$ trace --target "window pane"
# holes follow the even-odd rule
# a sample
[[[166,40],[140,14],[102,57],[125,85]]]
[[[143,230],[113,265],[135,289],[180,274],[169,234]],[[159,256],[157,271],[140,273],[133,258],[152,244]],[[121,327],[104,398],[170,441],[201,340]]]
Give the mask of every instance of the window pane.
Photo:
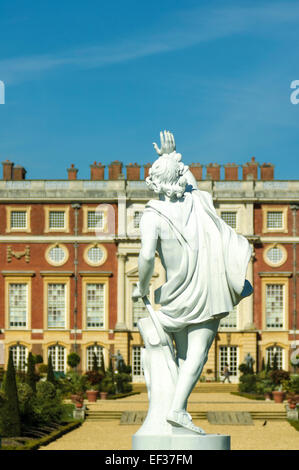
[[[10,346],[10,351],[12,351],[13,359],[14,366],[16,370],[26,371],[27,365],[27,359],[28,351],[26,347],[21,345],[16,345],[11,347]]]
[[[273,264],[278,263],[283,259],[283,254],[282,250],[278,247],[272,247],[267,251],[267,255],[266,255],[269,261],[273,263]]]
[[[230,226],[235,229],[236,227],[236,212],[230,211],[225,211],[221,212],[221,218]]]
[[[133,221],[135,230],[136,228],[137,230],[140,226],[140,222],[143,212],[141,211],[135,211],[134,214]]]
[[[94,345],[87,348],[87,370],[92,370],[93,364],[93,358],[96,354],[98,367],[102,366],[101,365],[102,355],[101,353],[103,349],[102,347],[97,345]]]
[[[229,315],[225,317],[220,320],[220,327],[225,328],[237,328],[237,306],[235,306],[233,310],[229,313]]]
[[[65,328],[66,306],[66,284],[48,284],[48,328]]]
[[[28,294],[28,288],[27,284],[9,284],[9,327],[27,327],[27,316]]]
[[[26,228],[27,226],[27,212],[25,211],[12,211],[11,213],[11,217],[10,221],[11,225],[11,228]]]
[[[48,348],[48,356],[51,356],[52,366],[53,366],[53,370],[57,372],[65,372],[66,367],[66,363],[65,358],[66,357],[65,353],[65,349],[64,347],[59,345],[55,345]]]
[[[65,226],[65,212],[63,211],[50,211],[49,214],[49,227],[52,228],[64,228]]]
[[[87,328],[104,328],[104,313],[105,309],[104,302],[104,284],[86,284],[86,306]]]
[[[281,211],[275,211],[271,212],[267,212],[267,228],[283,228],[283,212]]]
[[[48,255],[51,261],[56,262],[58,263],[63,261],[64,260],[66,256],[65,252],[61,247],[57,246],[50,249]]]
[[[266,284],[266,326],[270,328],[283,328],[284,303],[284,284]]]
[[[278,370],[283,368],[283,350],[282,348],[277,346],[274,346],[272,347],[267,348],[266,353],[266,364],[268,364],[269,362],[270,367],[273,367],[273,363],[275,354],[276,354]]]
[[[93,247],[89,249],[87,253],[88,260],[92,263],[98,263],[103,259],[104,255],[103,250],[99,247]]]
[[[141,363],[141,353],[142,347],[138,346],[133,346],[132,353],[132,374],[134,378],[142,377],[143,375],[143,371]]]
[[[139,298],[137,302],[132,302],[133,306],[133,327],[137,327],[137,323],[139,319],[144,318],[148,316],[147,310],[141,298]],[[136,283],[132,285],[132,289],[134,290],[134,289],[137,285]]]
[[[235,346],[220,346],[219,352],[219,356],[220,374],[222,375],[224,369],[227,363],[229,369],[231,377],[232,376],[237,376],[238,370],[238,360],[237,347]]]
[[[103,229],[104,227],[104,213],[99,211],[88,211],[88,218],[87,220],[88,228],[96,228]]]

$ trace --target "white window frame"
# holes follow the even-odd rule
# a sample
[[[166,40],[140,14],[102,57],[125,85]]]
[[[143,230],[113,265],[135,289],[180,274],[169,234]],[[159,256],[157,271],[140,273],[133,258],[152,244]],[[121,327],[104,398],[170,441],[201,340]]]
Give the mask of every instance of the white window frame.
[[[132,347],[132,381],[136,383],[145,381],[144,374],[142,366],[142,349],[144,349],[144,346],[134,345]],[[136,358],[135,351],[136,351],[139,350],[139,358]],[[140,373],[135,373],[138,372]]]
[[[65,282],[61,282],[58,278],[55,282],[51,282],[53,281],[47,283],[47,328],[51,330],[59,330],[63,329],[63,330],[67,328],[67,308],[68,304],[67,299],[67,291],[68,287],[66,283]],[[51,285],[59,285],[64,286],[64,312],[63,321],[64,325],[63,326],[59,325],[55,326],[50,326],[49,323],[49,286]]]
[[[25,372],[27,369],[28,352],[28,348],[25,346],[21,344],[15,344],[9,347],[9,351],[12,350],[13,355],[13,359],[15,370],[19,370]],[[21,361],[21,367],[18,366]]]
[[[56,344],[48,347],[48,357],[49,359],[50,351],[54,350],[54,354],[51,354],[51,357],[53,369],[54,372],[61,372],[65,373],[66,372],[67,360],[66,347],[60,344]],[[59,355],[62,350],[63,352],[63,363],[62,363],[60,357],[59,359]],[[61,363],[63,367],[64,368],[58,368],[61,367]]]
[[[100,281],[93,282],[92,279],[84,283],[85,295],[85,302],[84,306],[85,312],[86,330],[103,330],[105,327],[105,321],[106,301],[106,283],[104,282],[98,282]],[[88,323],[88,300],[87,291],[88,285],[101,285],[103,288],[103,312],[101,313],[103,321],[103,325],[95,326],[89,326]]]
[[[101,352],[103,352],[103,358],[104,356],[104,350],[103,346],[97,344],[93,344],[86,347],[86,371],[88,371],[92,370],[93,362],[93,354],[96,354],[97,359],[98,367],[101,367]]]

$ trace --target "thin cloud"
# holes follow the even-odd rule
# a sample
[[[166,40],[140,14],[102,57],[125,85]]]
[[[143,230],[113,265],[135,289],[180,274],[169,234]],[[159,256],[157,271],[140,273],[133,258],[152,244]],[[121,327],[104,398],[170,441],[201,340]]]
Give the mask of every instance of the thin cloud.
[[[160,24],[159,32],[148,33],[130,40],[125,40],[120,43],[80,48],[55,54],[34,55],[0,60],[0,76],[8,83],[16,83],[40,77],[41,73],[68,67],[79,68],[97,68],[126,62],[150,56],[186,48],[202,43],[240,34],[267,34],[273,30],[273,25],[297,24],[299,19],[299,5],[292,3],[273,3],[266,5],[238,7],[215,8],[211,9],[201,8],[177,13]]]

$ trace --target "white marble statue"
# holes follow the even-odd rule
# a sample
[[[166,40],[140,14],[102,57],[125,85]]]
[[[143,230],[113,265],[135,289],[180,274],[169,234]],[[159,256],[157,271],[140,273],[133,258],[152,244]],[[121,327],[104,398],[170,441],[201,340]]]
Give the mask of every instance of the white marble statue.
[[[159,200],[152,200],[147,203],[140,223],[141,239],[142,244],[138,262],[139,272],[139,281],[133,295],[133,300],[143,298],[150,312],[151,320],[139,321],[139,328],[148,349],[155,344],[159,345],[169,370],[170,378],[166,378],[166,371],[155,385],[148,371],[151,370],[152,376],[156,374],[156,367],[150,370],[149,355],[144,358],[145,377],[149,390],[150,401],[154,394],[167,393],[163,406],[165,410],[165,420],[171,428],[181,428],[204,436],[204,430],[194,425],[190,415],[187,411],[187,400],[199,378],[207,359],[209,350],[217,332],[220,319],[227,315],[240,300],[252,293],[252,287],[245,277],[252,250],[246,238],[238,234],[218,216],[213,205],[212,197],[209,193],[198,189],[196,181],[188,167],[181,162],[181,155],[176,152],[174,136],[169,132],[160,133],[161,148],[153,144],[159,156],[150,169],[146,183],[150,189],[159,194]],[[156,250],[166,271],[166,282],[155,291],[155,303],[161,305],[159,312],[153,312],[146,296],[149,294],[149,284],[153,273]],[[156,331],[158,335],[156,343],[152,338]],[[164,376],[169,385],[163,384]],[[165,386],[173,390],[164,391]],[[159,416],[164,415],[161,409]],[[160,389],[154,391],[153,387]]]

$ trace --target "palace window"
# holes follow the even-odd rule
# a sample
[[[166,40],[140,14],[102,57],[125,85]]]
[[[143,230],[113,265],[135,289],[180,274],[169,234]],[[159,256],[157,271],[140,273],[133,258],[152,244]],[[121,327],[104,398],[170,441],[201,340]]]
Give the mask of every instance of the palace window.
[[[28,319],[28,284],[24,283],[9,283],[8,289],[9,303],[9,328],[26,328]]]
[[[14,366],[16,370],[25,371],[26,371],[27,365],[28,350],[25,346],[18,344],[10,347],[9,349],[12,353]]]
[[[237,213],[234,211],[221,211],[221,218],[231,227],[235,229],[236,229],[237,225]]]
[[[265,301],[266,307],[266,328],[283,328],[285,297],[285,284],[281,284],[275,283],[276,284],[267,283],[266,286],[266,297]]]
[[[13,210],[10,213],[10,228],[13,229],[26,229],[27,227],[27,211]]]
[[[66,328],[66,283],[48,283],[47,287],[48,289],[48,328]]]
[[[219,349],[219,373],[221,376],[226,365],[228,365],[229,371],[230,371],[230,375],[236,377],[238,374],[238,350],[237,346],[220,346]]]
[[[273,365],[275,355],[276,355],[277,365],[278,369],[283,369],[284,357],[284,349],[278,346],[272,346],[266,349],[266,364],[269,364],[271,368]]]
[[[133,217],[133,223],[134,229],[138,229],[140,228],[140,224],[141,218],[143,214],[143,211],[135,211]]]
[[[132,372],[133,380],[135,381],[141,379],[145,380],[144,379],[144,375],[141,360],[141,354],[143,347],[139,346],[133,346],[132,351]]]
[[[86,283],[86,322],[87,328],[104,328],[105,310],[105,285],[100,283]]]
[[[102,364],[102,357],[103,347],[102,347],[98,345],[92,345],[87,348],[87,370],[92,370],[93,366],[94,356],[95,355],[97,359],[97,364],[99,368]]]
[[[49,229],[65,229],[65,211],[50,210],[49,213]]]
[[[225,317],[220,320],[220,328],[237,328],[237,306],[235,306],[231,312]]]
[[[87,254],[88,260],[92,263],[97,264],[101,262],[101,261],[104,257],[104,253],[102,249],[100,247],[96,246],[88,249]]]
[[[138,320],[139,320],[148,316],[148,313],[146,308],[141,298],[139,298],[136,302],[132,302],[132,308],[133,312],[132,312],[133,322],[133,326],[135,329],[138,325],[137,326]],[[135,283],[133,284],[132,285],[132,290],[133,292],[134,288],[138,285]]]
[[[57,244],[53,246],[51,246],[46,250],[45,257],[49,264],[56,266],[60,266],[64,264],[67,261],[68,257],[68,251],[66,247],[62,245]]]
[[[102,211],[88,210],[87,215],[87,228],[89,229],[93,229],[97,228],[103,230],[104,228],[104,212]]]
[[[270,229],[278,229],[283,228],[283,212],[281,211],[268,211],[267,214],[267,228]]]
[[[51,356],[52,365],[55,372],[65,372],[66,370],[66,348],[62,346],[57,344],[48,348],[48,357]]]

